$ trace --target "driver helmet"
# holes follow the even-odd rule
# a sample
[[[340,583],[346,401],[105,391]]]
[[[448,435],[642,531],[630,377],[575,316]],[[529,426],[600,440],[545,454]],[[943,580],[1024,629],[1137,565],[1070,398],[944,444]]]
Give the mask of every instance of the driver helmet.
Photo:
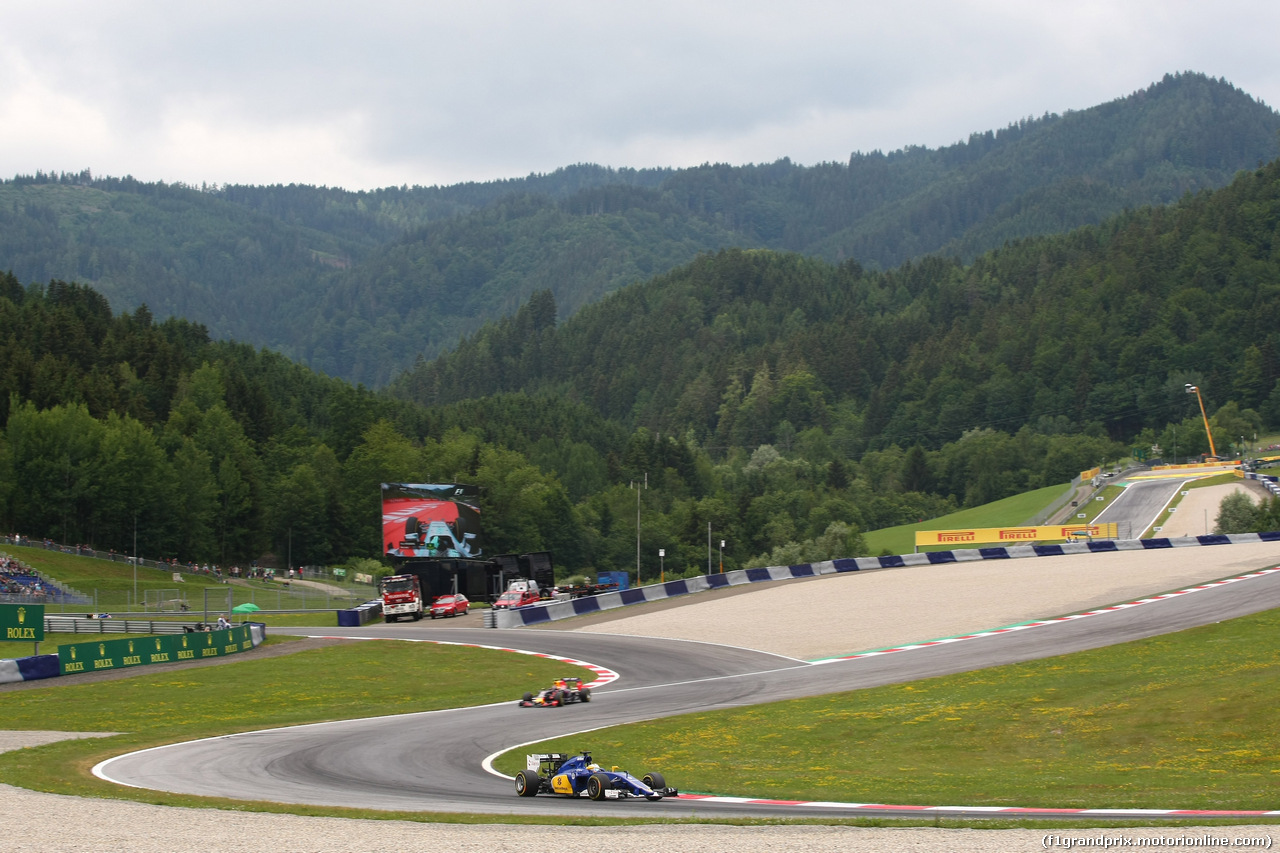
[[[600,771],[601,767],[597,764],[593,763],[587,766],[587,769],[592,772]]]

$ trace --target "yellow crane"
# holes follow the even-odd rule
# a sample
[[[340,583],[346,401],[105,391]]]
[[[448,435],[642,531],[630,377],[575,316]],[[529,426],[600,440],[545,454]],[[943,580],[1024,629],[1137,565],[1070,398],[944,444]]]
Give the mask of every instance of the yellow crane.
[[[1185,386],[1186,393],[1190,394],[1194,393],[1197,397],[1202,415],[1210,447],[1210,456],[1204,461],[1218,461],[1218,457],[1215,449],[1211,431],[1200,392],[1198,386],[1187,383]]]

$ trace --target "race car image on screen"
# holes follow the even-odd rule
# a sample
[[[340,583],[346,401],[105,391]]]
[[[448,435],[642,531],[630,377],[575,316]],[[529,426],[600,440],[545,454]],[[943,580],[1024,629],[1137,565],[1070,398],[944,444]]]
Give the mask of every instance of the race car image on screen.
[[[590,752],[585,752],[573,757],[560,753],[526,755],[526,769],[518,772],[515,778],[516,793],[523,797],[531,797],[541,793],[556,794],[573,797],[588,797],[593,800],[618,799],[641,797],[652,801],[678,795],[677,789],[667,786],[661,773],[652,772],[639,779],[615,767],[607,771],[594,762]]]
[[[411,517],[405,521],[404,538],[393,555],[405,556],[467,558],[477,556],[472,550],[471,540],[476,536],[472,533],[464,533],[459,537],[455,528],[457,521],[451,524],[443,521],[431,521],[425,524],[416,517]]]
[[[536,694],[529,692],[525,693],[519,703],[519,707],[558,707],[576,702],[589,702],[591,698],[591,690],[583,685],[580,677],[565,677],[556,680],[551,687],[542,689]]]
[[[478,487],[458,484],[424,484],[382,483],[382,520],[384,551],[388,557],[405,559],[424,558],[479,558],[482,552]]]

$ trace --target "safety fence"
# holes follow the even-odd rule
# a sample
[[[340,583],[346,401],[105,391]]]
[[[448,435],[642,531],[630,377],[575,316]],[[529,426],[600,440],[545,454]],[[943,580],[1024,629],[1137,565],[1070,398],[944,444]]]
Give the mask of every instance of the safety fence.
[[[696,577],[565,601],[542,603],[509,610],[494,611],[492,623],[486,619],[486,627],[515,628],[584,615],[595,612],[740,585],[857,571],[902,568],[915,566],[1123,551],[1143,551],[1176,548],[1280,541],[1280,532],[1239,534],[1220,534],[1190,537],[1092,541],[1057,544],[1034,544],[931,552],[902,555],[855,558],[787,566],[745,569]]]

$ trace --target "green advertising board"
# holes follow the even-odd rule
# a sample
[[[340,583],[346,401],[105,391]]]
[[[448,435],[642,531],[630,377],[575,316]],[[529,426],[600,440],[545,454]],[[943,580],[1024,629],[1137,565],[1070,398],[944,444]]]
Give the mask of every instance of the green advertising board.
[[[253,648],[249,626],[240,626],[231,629],[129,639],[109,640],[60,645],[58,649],[60,672],[66,674],[103,671],[148,664],[191,661],[223,656]]]
[[[38,642],[44,640],[44,605],[22,604],[0,604],[0,639],[7,641],[27,641]]]

